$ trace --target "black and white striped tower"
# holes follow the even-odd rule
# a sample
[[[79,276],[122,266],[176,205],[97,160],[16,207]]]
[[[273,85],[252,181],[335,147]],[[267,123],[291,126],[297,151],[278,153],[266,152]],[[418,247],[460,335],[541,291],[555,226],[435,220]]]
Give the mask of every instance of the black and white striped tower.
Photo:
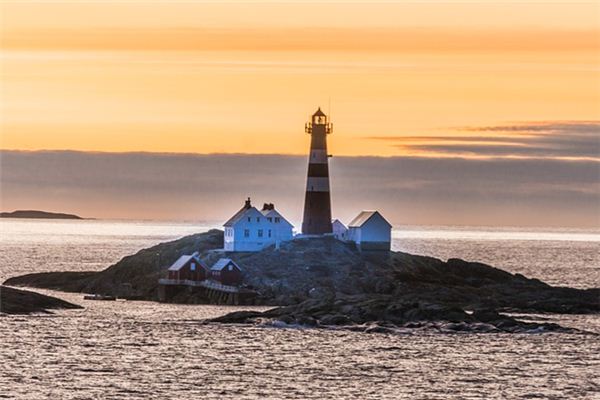
[[[332,233],[331,206],[327,149],[326,136],[332,132],[332,124],[328,122],[328,118],[319,108],[312,116],[312,121],[305,124],[305,132],[311,135],[311,142],[309,158],[307,183],[302,228],[302,233],[308,235],[317,235],[321,234]]]

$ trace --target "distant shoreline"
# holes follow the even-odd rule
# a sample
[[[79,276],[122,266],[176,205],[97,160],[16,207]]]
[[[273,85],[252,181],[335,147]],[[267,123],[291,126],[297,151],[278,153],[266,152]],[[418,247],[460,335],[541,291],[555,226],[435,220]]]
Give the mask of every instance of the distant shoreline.
[[[17,210],[12,212],[4,212],[0,213],[0,218],[12,218],[35,219],[63,219],[80,220],[87,219],[73,214],[61,213],[49,212],[37,210]]]

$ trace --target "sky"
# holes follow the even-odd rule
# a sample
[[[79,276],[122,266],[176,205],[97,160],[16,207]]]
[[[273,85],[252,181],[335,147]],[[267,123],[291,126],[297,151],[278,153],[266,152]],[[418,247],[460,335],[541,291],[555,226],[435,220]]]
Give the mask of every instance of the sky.
[[[337,184],[339,212],[346,215],[359,208],[389,209],[397,223],[506,224],[508,220],[499,216],[513,211],[513,224],[587,226],[599,223],[600,145],[600,4],[596,2],[438,1],[321,2],[191,1],[76,1],[4,1],[0,3],[0,85],[1,209],[51,207],[63,211],[82,210],[89,214],[108,217],[187,218],[214,213],[201,207],[181,213],[165,212],[172,205],[158,196],[144,213],[102,190],[96,194],[105,206],[93,208],[79,204],[70,196],[48,198],[6,179],[18,176],[24,186],[39,176],[9,169],[31,152],[33,166],[58,167],[79,160],[84,171],[92,159],[119,157],[122,166],[135,164],[143,151],[149,159],[164,160],[170,152],[176,165],[186,159],[221,164],[219,154],[262,173],[266,182],[283,173],[258,169],[260,155],[273,155],[293,166],[308,150],[309,138],[302,127],[318,106],[331,116],[335,131],[328,137],[330,150],[348,169],[360,165],[371,170],[356,171],[356,181],[345,180],[349,173],[332,167],[332,177],[353,187]],[[444,200],[429,202],[428,213],[412,202],[406,186],[423,184],[422,180],[444,185]],[[254,190],[233,169],[228,176],[233,204]],[[280,199],[301,209],[304,173],[299,168],[290,193],[301,193],[299,202],[287,194]],[[476,192],[470,215],[455,212],[456,201]],[[138,168],[139,175],[125,174],[136,185],[143,180],[152,189],[159,185]],[[498,176],[505,176],[504,199],[493,195]],[[517,170],[525,181],[510,181],[505,172]],[[558,214],[550,221],[538,211],[543,208]],[[120,179],[106,175],[101,186],[109,186]],[[379,197],[378,201],[366,201],[361,189]],[[205,195],[189,194],[185,201],[193,202]],[[50,153],[56,160],[50,166],[42,162]],[[380,188],[368,176],[385,178]],[[464,179],[466,186],[450,184]]]

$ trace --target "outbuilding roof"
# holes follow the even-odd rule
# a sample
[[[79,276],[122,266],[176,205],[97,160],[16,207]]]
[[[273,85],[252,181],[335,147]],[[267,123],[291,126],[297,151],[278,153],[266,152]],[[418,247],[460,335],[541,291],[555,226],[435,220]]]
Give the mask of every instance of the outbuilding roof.
[[[216,271],[220,271],[222,270],[230,264],[234,265],[237,269],[241,271],[241,268],[232,260],[228,258],[221,258],[215,263],[211,269],[211,270]]]
[[[349,223],[348,227],[360,227],[362,226],[375,215],[379,215],[379,217],[385,221],[390,227],[392,226],[378,211],[374,211],[373,210],[369,211],[363,211]]]
[[[206,268],[206,267],[203,263],[198,257],[198,253],[197,252],[191,255],[183,255],[172,264],[168,269],[170,271],[178,271],[186,265],[189,261],[193,259],[200,265]]]
[[[332,225],[337,225],[335,224],[339,225],[345,229],[347,229],[347,228],[339,219],[335,219],[332,223]]]

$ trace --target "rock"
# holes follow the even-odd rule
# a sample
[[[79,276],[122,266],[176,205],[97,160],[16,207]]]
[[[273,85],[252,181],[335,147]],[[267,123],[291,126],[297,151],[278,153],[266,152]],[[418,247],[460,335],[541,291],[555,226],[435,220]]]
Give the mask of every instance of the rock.
[[[494,310],[486,309],[482,310],[475,310],[472,315],[474,319],[484,322],[498,321],[503,319],[504,317],[502,316]]]
[[[306,326],[316,326],[317,324],[317,320],[309,316],[298,316],[296,320],[298,324]]]
[[[297,321],[296,320],[293,316],[289,315],[283,315],[277,320],[287,324],[293,324]]]
[[[140,251],[134,255],[125,257],[114,265],[102,271],[96,272],[54,272],[31,274],[8,279],[4,284],[14,286],[26,286],[73,292],[99,293],[124,298],[132,298],[148,300],[157,300],[158,279],[164,275],[167,268],[183,254],[191,254],[195,251],[204,251],[223,247],[223,232],[218,230],[212,230],[201,234],[187,236],[181,239],[157,245]]]
[[[81,309],[82,307],[54,297],[44,295],[37,293],[4,286],[0,286],[0,313],[12,314],[46,313],[51,309]]]
[[[326,315],[319,319],[319,324],[322,325],[346,325],[350,323],[350,319],[346,316],[341,314],[336,314],[332,315]]]
[[[482,323],[474,323],[472,324],[471,325],[471,331],[475,332],[484,333],[489,333],[498,332],[501,330],[492,324]]]
[[[211,319],[210,322],[229,323],[253,323],[255,319],[263,316],[264,314],[260,312],[252,311],[238,311],[234,312],[215,318]]]
[[[376,333],[383,333],[388,334],[393,333],[395,332],[393,328],[388,327],[375,324],[369,326],[363,331],[366,333],[371,333],[369,334]]]
[[[310,289],[308,293],[308,297],[314,299],[321,299],[332,298],[336,295],[329,289],[324,287],[314,287]]]
[[[85,272],[49,272],[28,274],[6,280],[4,284],[12,286],[24,286],[55,290],[60,290],[68,292],[83,292],[86,287],[88,280],[98,275],[97,272],[89,271]]]
[[[453,331],[471,331],[471,327],[470,324],[467,324],[463,322],[458,322],[460,323],[447,323],[442,325],[441,328],[442,330]]]

